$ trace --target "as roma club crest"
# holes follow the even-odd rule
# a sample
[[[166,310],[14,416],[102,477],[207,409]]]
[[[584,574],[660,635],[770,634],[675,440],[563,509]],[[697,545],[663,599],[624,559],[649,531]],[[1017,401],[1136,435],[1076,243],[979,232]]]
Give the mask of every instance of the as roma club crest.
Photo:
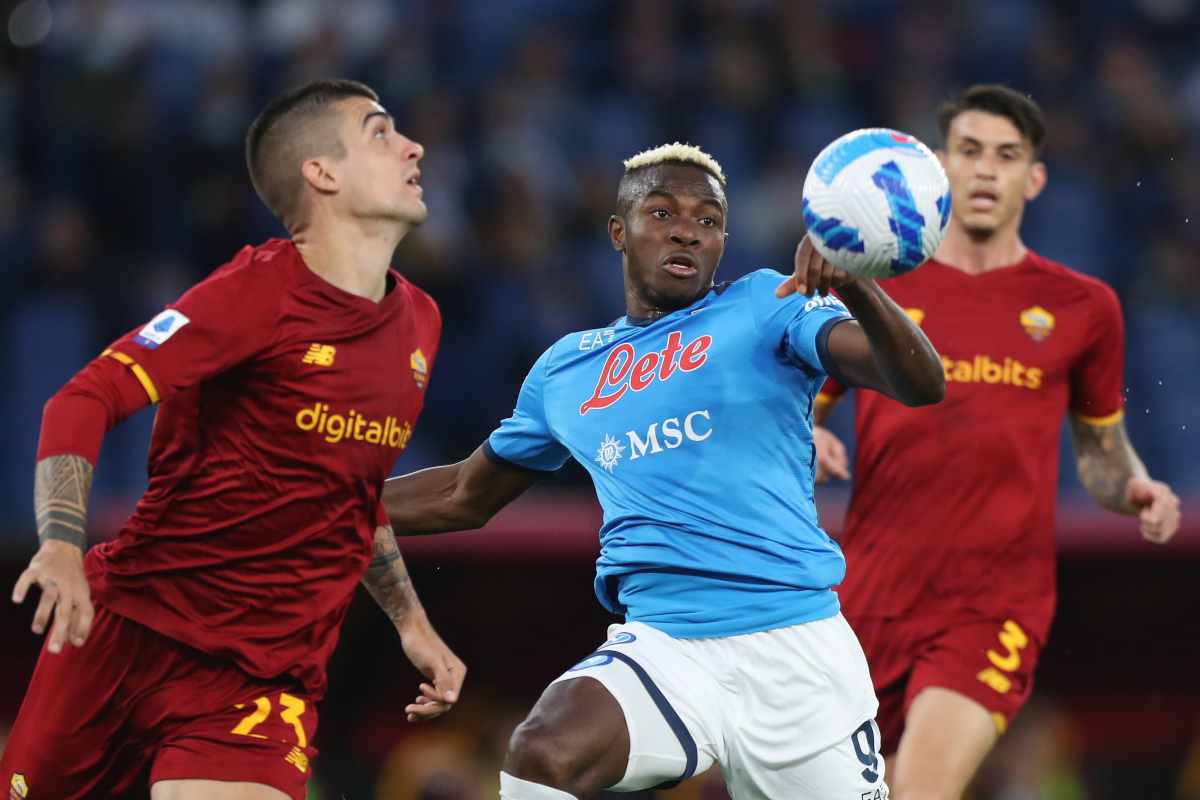
[[[428,373],[428,366],[426,358],[421,349],[418,348],[412,352],[410,359],[410,365],[414,380],[419,388],[424,389],[427,381]]]
[[[28,786],[25,777],[20,773],[13,773],[10,783],[9,796],[9,800],[25,800],[28,794]]]
[[[1055,326],[1055,318],[1053,314],[1040,306],[1036,305],[1020,312],[1019,319],[1021,326],[1034,341],[1041,342],[1051,334]]]

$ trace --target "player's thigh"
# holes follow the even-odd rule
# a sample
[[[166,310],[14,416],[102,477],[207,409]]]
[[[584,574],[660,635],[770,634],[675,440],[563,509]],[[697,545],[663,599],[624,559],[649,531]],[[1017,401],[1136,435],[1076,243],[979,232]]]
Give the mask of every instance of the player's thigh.
[[[958,800],[997,739],[997,729],[990,712],[976,701],[950,689],[929,685],[920,691],[911,702],[897,754],[893,759],[893,772],[891,782],[896,800]]]
[[[730,735],[729,756],[723,764],[731,795],[737,800],[755,800],[786,797],[792,800],[821,800],[838,797],[887,797],[881,735],[874,718],[878,705],[862,648],[845,620],[838,616],[752,635],[733,637],[727,644],[736,654],[742,681],[739,696],[743,709]]]
[[[616,783],[624,773],[629,751],[629,737],[620,706],[603,684],[589,678],[582,677],[553,683],[546,689],[524,721],[514,731],[504,763],[504,771],[515,777],[566,791],[576,795],[592,793]]]
[[[541,719],[573,728],[588,725],[570,712],[576,693],[596,699],[604,714],[600,746],[606,746],[603,776],[598,775],[594,787],[628,791],[672,785],[710,767],[716,759],[716,726],[710,713],[719,703],[719,689],[708,675],[682,651],[677,640],[640,623],[610,626],[608,639],[597,651],[561,675],[537,704],[545,707],[545,718],[536,707],[529,721]]]
[[[289,795],[270,786],[249,782],[231,782],[208,780],[183,779],[158,781],[151,787],[151,800],[288,800]]]
[[[149,781],[161,792],[171,791],[181,783],[189,798],[193,781],[205,781],[224,788],[229,797],[281,796],[304,800],[311,761],[317,754],[313,742],[318,724],[315,703],[301,688],[288,682],[269,681],[247,675],[233,664],[180,647],[171,677],[139,699],[138,718],[145,736],[157,744]],[[260,786],[273,790],[262,796]]]
[[[959,798],[997,739],[1030,696],[1040,645],[1016,620],[999,618],[961,621],[928,637],[919,654],[907,687],[905,731],[893,764],[893,786],[899,798]]]
[[[90,635],[83,647],[67,646],[56,655],[43,648],[0,761],[0,779],[13,797],[79,798],[118,795],[144,776],[142,747],[129,737],[127,708],[123,700],[130,673],[146,656],[141,628],[98,606]]]
[[[880,751],[880,733],[874,720],[867,720],[849,735],[834,744],[782,769],[772,769],[767,765],[761,764],[754,775],[738,776],[727,770],[727,779],[733,800],[775,800],[780,797],[795,800],[825,800],[835,798],[859,800],[887,800],[890,796],[886,776],[886,763]]]
[[[1028,634],[1023,626],[1015,619],[990,619],[956,624],[934,638],[920,655],[909,684],[909,703],[925,686],[937,686],[953,690],[983,706],[988,712],[998,733],[1003,733],[1032,693],[1035,667],[1040,653],[1041,643]]]

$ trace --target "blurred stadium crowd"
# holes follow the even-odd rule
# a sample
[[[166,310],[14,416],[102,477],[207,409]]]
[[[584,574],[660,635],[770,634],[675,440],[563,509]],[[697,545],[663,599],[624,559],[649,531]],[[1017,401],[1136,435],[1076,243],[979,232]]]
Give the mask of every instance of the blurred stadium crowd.
[[[834,137],[857,127],[887,125],[937,143],[933,110],[946,95],[974,81],[1004,82],[1029,92],[1047,110],[1049,188],[1029,209],[1023,233],[1030,247],[1113,284],[1126,308],[1129,432],[1153,474],[1195,497],[1200,491],[1200,0],[826,0],[819,2],[740,0],[581,2],[574,0],[27,0],[2,3],[7,31],[0,49],[0,317],[6,389],[0,399],[0,545],[24,558],[31,545],[32,468],[42,403],[111,339],[144,321],[247,243],[283,233],[250,188],[242,158],[245,128],[269,96],[310,78],[335,75],[362,79],[378,90],[401,130],[426,146],[422,170],[430,221],[398,250],[396,266],[440,301],[446,325],[421,424],[400,470],[462,458],[510,411],[526,369],[549,343],[566,331],[604,324],[624,313],[619,264],[605,233],[623,157],[676,138],[698,144],[717,156],[729,176],[730,238],[719,279],[768,265],[786,268],[801,234],[800,191],[811,158]],[[519,694],[457,727],[396,739],[412,746],[346,760],[371,723],[372,697],[329,706],[326,768],[359,775],[380,797],[469,798],[489,796],[506,732],[532,697]],[[978,796],[1005,800],[1134,797],[1200,798],[1200,745],[1182,778],[1173,771],[1158,784],[1084,781],[1069,719],[1051,705],[1037,705],[1003,746]],[[141,490],[151,414],[145,411],[107,438],[93,493],[94,519],[119,522]],[[368,649],[359,605],[344,650]],[[336,662],[332,685],[350,687],[364,669]],[[603,618],[591,604],[583,643],[602,631]],[[415,777],[443,762],[452,766],[431,783]],[[723,798],[718,789],[696,789],[685,797]],[[580,651],[550,651],[559,668]],[[584,473],[567,469],[559,481],[578,482]],[[1075,483],[1068,460],[1063,484]]]
[[[362,78],[379,90],[402,130],[423,143],[428,224],[398,250],[396,265],[440,300],[446,330],[420,430],[403,468],[465,456],[510,410],[524,372],[546,345],[568,330],[601,325],[623,313],[619,263],[604,234],[623,157],[665,140],[690,140],[716,154],[730,177],[730,240],[719,277],[730,278],[766,264],[785,268],[802,230],[798,196],[810,160],[829,140],[852,128],[888,124],[937,143],[932,110],[948,93],[974,81],[1002,81],[1030,92],[1048,111],[1050,186],[1029,211],[1024,233],[1031,247],[1114,284],[1127,312],[1130,430],[1152,472],[1186,490],[1200,487],[1196,409],[1200,401],[1200,268],[1200,4],[1192,0],[902,2],[891,0],[580,3],[575,0],[488,0],[345,0],[333,5],[315,0],[31,0],[12,7],[0,76],[0,272],[5,374],[13,376],[2,402],[9,446],[0,449],[0,519],[26,519],[41,403],[111,338],[140,323],[247,243],[281,233],[248,184],[242,154],[244,129],[264,101],[281,89],[320,75]],[[114,497],[124,510],[143,485],[148,412],[108,439],[96,482],[97,504]]]

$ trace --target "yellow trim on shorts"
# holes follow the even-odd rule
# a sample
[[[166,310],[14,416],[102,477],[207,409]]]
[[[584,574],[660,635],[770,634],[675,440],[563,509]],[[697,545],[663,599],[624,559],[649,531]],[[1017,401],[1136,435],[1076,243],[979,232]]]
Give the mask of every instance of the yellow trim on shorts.
[[[135,361],[127,355],[109,348],[102,352],[101,356],[107,356],[113,358],[130,369],[142,386],[149,398],[151,403],[159,402],[160,397],[155,385],[146,371]]]
[[[835,404],[838,400],[838,398],[821,392],[814,397],[815,402],[822,405],[830,405]]]
[[[1124,415],[1123,408],[1111,414],[1100,417],[1091,417],[1076,413],[1073,415],[1076,419],[1086,424],[1097,427],[1108,426],[1114,424],[1122,419]]]
[[[1008,722],[1005,716],[998,712],[992,712],[991,715],[992,720],[996,727],[998,735],[1002,735],[1005,733],[1008,726]]]

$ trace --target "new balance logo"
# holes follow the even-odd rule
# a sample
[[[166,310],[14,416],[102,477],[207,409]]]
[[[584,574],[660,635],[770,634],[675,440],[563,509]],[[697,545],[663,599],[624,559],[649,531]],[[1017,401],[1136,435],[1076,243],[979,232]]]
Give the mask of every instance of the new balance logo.
[[[293,765],[302,773],[307,772],[309,763],[308,756],[298,747],[294,746],[285,758],[285,762]]]
[[[334,346],[324,345],[317,343],[312,343],[302,360],[302,364],[310,364],[320,366],[333,366],[335,357],[336,349]]]

